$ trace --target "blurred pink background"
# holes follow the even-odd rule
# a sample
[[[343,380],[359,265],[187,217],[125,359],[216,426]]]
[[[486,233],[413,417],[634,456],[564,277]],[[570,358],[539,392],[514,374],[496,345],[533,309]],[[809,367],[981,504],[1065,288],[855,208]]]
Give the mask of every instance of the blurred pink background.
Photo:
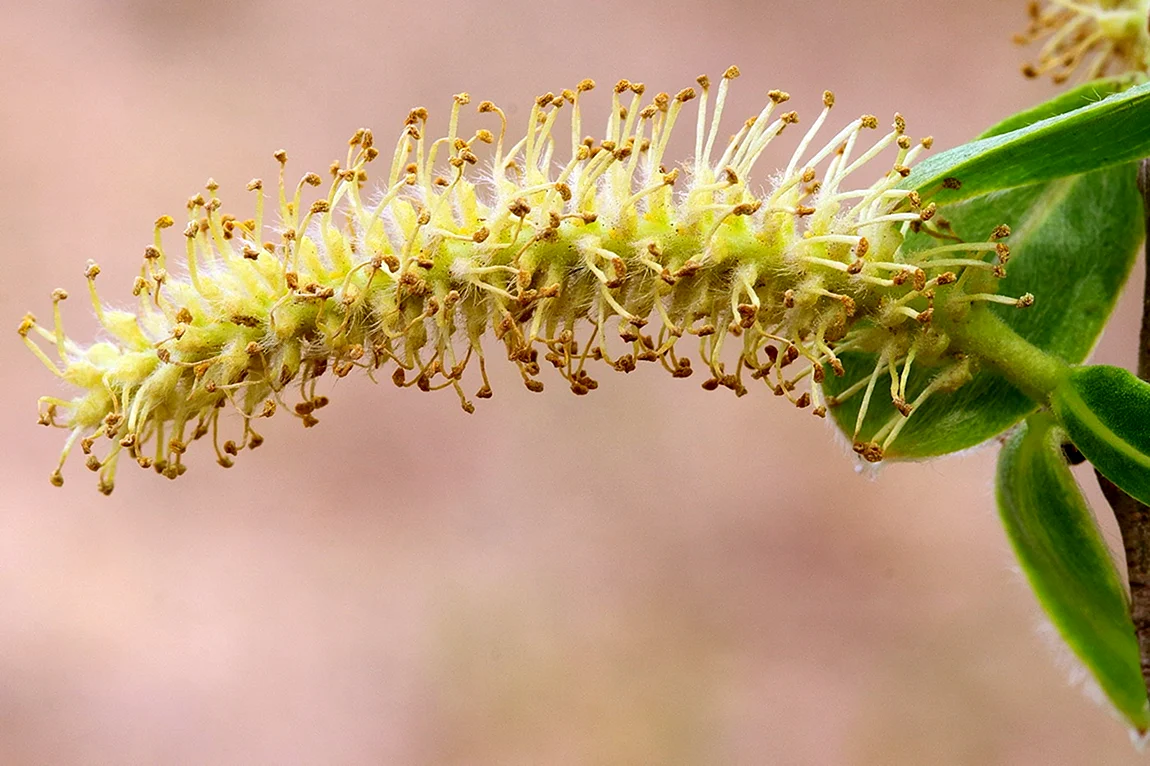
[[[430,396],[354,379],[338,381],[320,427],[305,432],[285,417],[265,425],[266,445],[225,472],[202,447],[191,452],[192,471],[175,485],[125,464],[111,499],[96,493],[94,477],[74,459],[59,491],[47,483],[63,434],[36,426],[36,396],[60,389],[10,330],[0,335],[0,388],[7,447],[0,468],[0,759],[3,764],[1038,764],[1138,763],[1123,728],[1076,686],[1013,562],[992,504],[993,448],[925,465],[887,465],[875,481],[856,474],[848,452],[827,427],[757,390],[741,401],[643,368],[628,377],[604,373],[599,391],[577,399],[554,384],[544,396],[530,395],[502,364],[495,371],[496,397],[466,417],[449,391]],[[466,89],[522,117],[531,97],[591,77],[605,84],[625,76],[671,92],[737,62],[744,72],[732,93],[734,119],[756,111],[768,88],[786,88],[809,120],[825,87],[838,91],[838,115],[904,112],[915,135],[932,132],[943,149],[1056,91],[1016,74],[1025,54],[1008,40],[1026,21],[1023,0],[778,2],[384,2],[65,1],[7,5],[0,30],[1,316],[11,330],[26,310],[49,316],[51,288],[72,290],[65,321],[76,338],[95,332],[81,276],[87,258],[101,262],[104,296],[125,301],[153,222],[216,177],[226,204],[249,205],[243,185],[251,176],[274,177],[273,149],[288,147],[296,173],[327,167],[356,127],[370,125],[386,146],[411,105],[425,104],[442,128],[453,93]],[[1137,299],[1129,294],[1097,355],[1110,363],[1132,363]]]

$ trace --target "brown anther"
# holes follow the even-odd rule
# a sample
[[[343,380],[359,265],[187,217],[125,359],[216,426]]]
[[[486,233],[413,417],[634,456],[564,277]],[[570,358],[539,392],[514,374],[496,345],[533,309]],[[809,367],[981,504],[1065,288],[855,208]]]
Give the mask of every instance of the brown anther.
[[[901,135],[901,134],[905,133],[907,125],[904,117],[899,113],[895,113],[893,122],[893,126],[896,132]]]
[[[812,215],[816,212],[816,208],[808,206],[800,205],[796,207],[796,215],[800,217],[804,217]]]
[[[782,354],[779,363],[780,368],[785,367],[797,360],[800,356],[800,352],[797,346],[789,344]]]
[[[926,310],[919,312],[915,320],[924,325],[932,322],[934,310],[933,308],[927,308]]]
[[[328,212],[330,210],[330,206],[327,200],[317,200],[312,203],[309,211],[313,214],[320,214]]]
[[[688,260],[672,275],[676,278],[688,278],[693,276],[702,269],[702,265],[696,261]]]
[[[294,272],[286,272],[284,275],[286,286],[293,291],[299,288],[298,274]]]
[[[957,275],[953,272],[945,272],[936,277],[935,280],[936,284],[940,286],[951,284],[957,281]]]
[[[892,397],[892,405],[905,417],[909,417],[913,411],[913,407],[909,404],[901,397]]]
[[[736,216],[741,216],[752,215],[760,209],[762,204],[762,200],[757,200],[747,203],[742,203],[735,206],[732,211],[732,214]]]
[[[1026,308],[1032,306],[1035,301],[1034,295],[1030,293],[1026,293],[1017,299],[1015,306],[1019,308]]]
[[[874,442],[862,443],[864,442],[856,442],[853,446],[853,450],[868,462],[877,463],[882,461],[884,454],[880,445]]]
[[[877,116],[872,115],[863,115],[860,119],[860,124],[862,128],[869,129],[877,129],[879,124]]]
[[[783,299],[784,307],[789,309],[795,307],[795,293],[793,289],[787,289],[783,295]]]
[[[896,143],[899,148],[905,150],[910,150],[912,142],[910,138],[906,135],[902,135],[897,138]]]
[[[532,392],[537,393],[541,393],[544,389],[544,384],[538,380],[530,378],[524,380],[527,389]]]
[[[528,202],[523,197],[518,197],[511,201],[509,205],[509,212],[513,215],[520,218],[524,218],[531,212],[531,208]]]
[[[484,226],[475,231],[472,235],[472,240],[476,243],[482,243],[489,237],[490,233],[489,229]]]
[[[754,325],[757,315],[757,310],[755,306],[748,304],[738,304],[737,309],[740,316],[740,324],[743,329],[750,329]]]
[[[807,392],[803,392],[795,402],[795,406],[800,409],[804,409],[811,405],[811,395]]]
[[[273,157],[281,164],[286,164],[288,158],[286,150],[280,149],[273,153]]]

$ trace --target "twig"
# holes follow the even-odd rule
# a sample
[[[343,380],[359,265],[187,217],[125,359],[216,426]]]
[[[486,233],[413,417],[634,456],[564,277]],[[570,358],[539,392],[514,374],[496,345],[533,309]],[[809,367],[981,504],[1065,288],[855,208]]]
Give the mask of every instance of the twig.
[[[1131,611],[1139,648],[1142,675],[1150,695],[1150,508],[1128,495],[1095,470],[1103,493],[1115,514],[1124,544],[1131,602]],[[1141,379],[1150,381],[1150,237],[1145,244],[1145,279],[1137,372]],[[1150,159],[1142,161],[1139,166],[1138,185],[1142,195],[1147,226],[1146,230],[1150,234]]]

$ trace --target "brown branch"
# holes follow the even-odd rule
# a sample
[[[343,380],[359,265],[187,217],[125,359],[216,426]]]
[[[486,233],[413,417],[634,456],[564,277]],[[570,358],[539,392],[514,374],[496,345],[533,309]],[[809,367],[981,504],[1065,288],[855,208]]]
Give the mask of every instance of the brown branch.
[[[1142,674],[1150,695],[1150,508],[1125,493],[1095,470],[1103,493],[1115,514],[1124,544],[1131,597],[1131,611],[1139,649]],[[1145,278],[1137,373],[1141,379],[1150,381],[1150,237],[1144,247],[1145,263]],[[1146,231],[1150,234],[1150,158],[1139,163],[1138,185],[1143,197]]]

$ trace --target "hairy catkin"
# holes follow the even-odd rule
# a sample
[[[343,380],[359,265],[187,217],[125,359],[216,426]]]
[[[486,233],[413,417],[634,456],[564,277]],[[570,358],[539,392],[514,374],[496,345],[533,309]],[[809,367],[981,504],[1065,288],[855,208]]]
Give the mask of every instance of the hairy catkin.
[[[1022,66],[1022,73],[1031,79],[1048,75],[1055,84],[1065,83],[1078,72],[1083,81],[1089,81],[1111,74],[1150,73],[1150,0],[1033,0],[1028,4],[1029,23],[1025,32],[1015,35],[1015,43],[1026,45],[1043,41],[1035,60]]]
[[[900,115],[885,132],[870,114],[853,120],[831,137],[819,139],[835,101],[824,93],[822,112],[804,132],[781,90],[728,141],[718,141],[726,93],[739,71],[732,66],[718,82],[646,99],[644,85],[623,80],[613,86],[611,114],[601,138],[584,137],[580,101],[593,82],[534,100],[524,136],[513,143],[503,111],[488,101],[477,105],[490,124],[467,135],[459,127],[468,94],[455,95],[446,136],[430,139],[426,109],[411,110],[392,153],[381,154],[371,130],[359,130],[350,140],[346,162],[332,164],[328,180],[308,172],[294,186],[287,181],[282,150],[274,222],[265,225],[265,184],[254,179],[255,215],[245,220],[224,212],[214,182],[189,201],[178,254],[171,252],[175,219],[160,217],[133,290],[140,304],[135,312],[112,310],[96,295],[97,264],[86,270],[94,308],[109,338],[84,346],[65,336],[58,311],[66,292],[54,292],[55,326],[49,331],[28,315],[19,328],[32,351],[79,393],[73,399],[42,398],[41,422],[70,430],[59,466],[77,442],[108,493],[123,455],[172,479],[185,472],[183,455],[192,440],[211,434],[218,462],[228,467],[239,450],[263,442],[252,423],[285,408],[309,427],[328,400],[315,389],[324,374],[342,377],[357,369],[424,391],[450,388],[469,413],[473,397],[490,397],[483,338],[492,337],[531,391],[543,391],[547,367],[576,395],[596,389],[598,370],[632,371],[640,363],[658,364],[679,379],[701,370],[702,387],[743,393],[757,384],[822,417],[829,405],[819,384],[827,374],[843,374],[838,355],[847,349],[873,352],[904,384],[911,363],[939,368],[936,388],[961,384],[967,370],[934,320],[936,294],[949,290],[950,306],[992,301],[1025,305],[1031,299],[998,297],[993,286],[1009,255],[1001,226],[983,242],[963,243],[917,193],[898,187],[930,140],[911,141]],[[750,181],[759,156],[784,132],[802,132],[787,165],[761,193]],[[690,101],[698,101],[694,157],[669,169],[668,140]],[[933,234],[937,245],[909,253],[903,241],[910,231]],[[243,430],[225,439],[220,413],[239,411]],[[905,419],[913,409],[897,384],[890,393]],[[50,358],[30,334],[54,343],[59,362]],[[382,185],[369,194],[370,170],[382,165]],[[856,447],[868,459],[881,459],[880,444]],[[556,125],[570,124],[570,144]],[[327,189],[309,203],[308,191]]]

